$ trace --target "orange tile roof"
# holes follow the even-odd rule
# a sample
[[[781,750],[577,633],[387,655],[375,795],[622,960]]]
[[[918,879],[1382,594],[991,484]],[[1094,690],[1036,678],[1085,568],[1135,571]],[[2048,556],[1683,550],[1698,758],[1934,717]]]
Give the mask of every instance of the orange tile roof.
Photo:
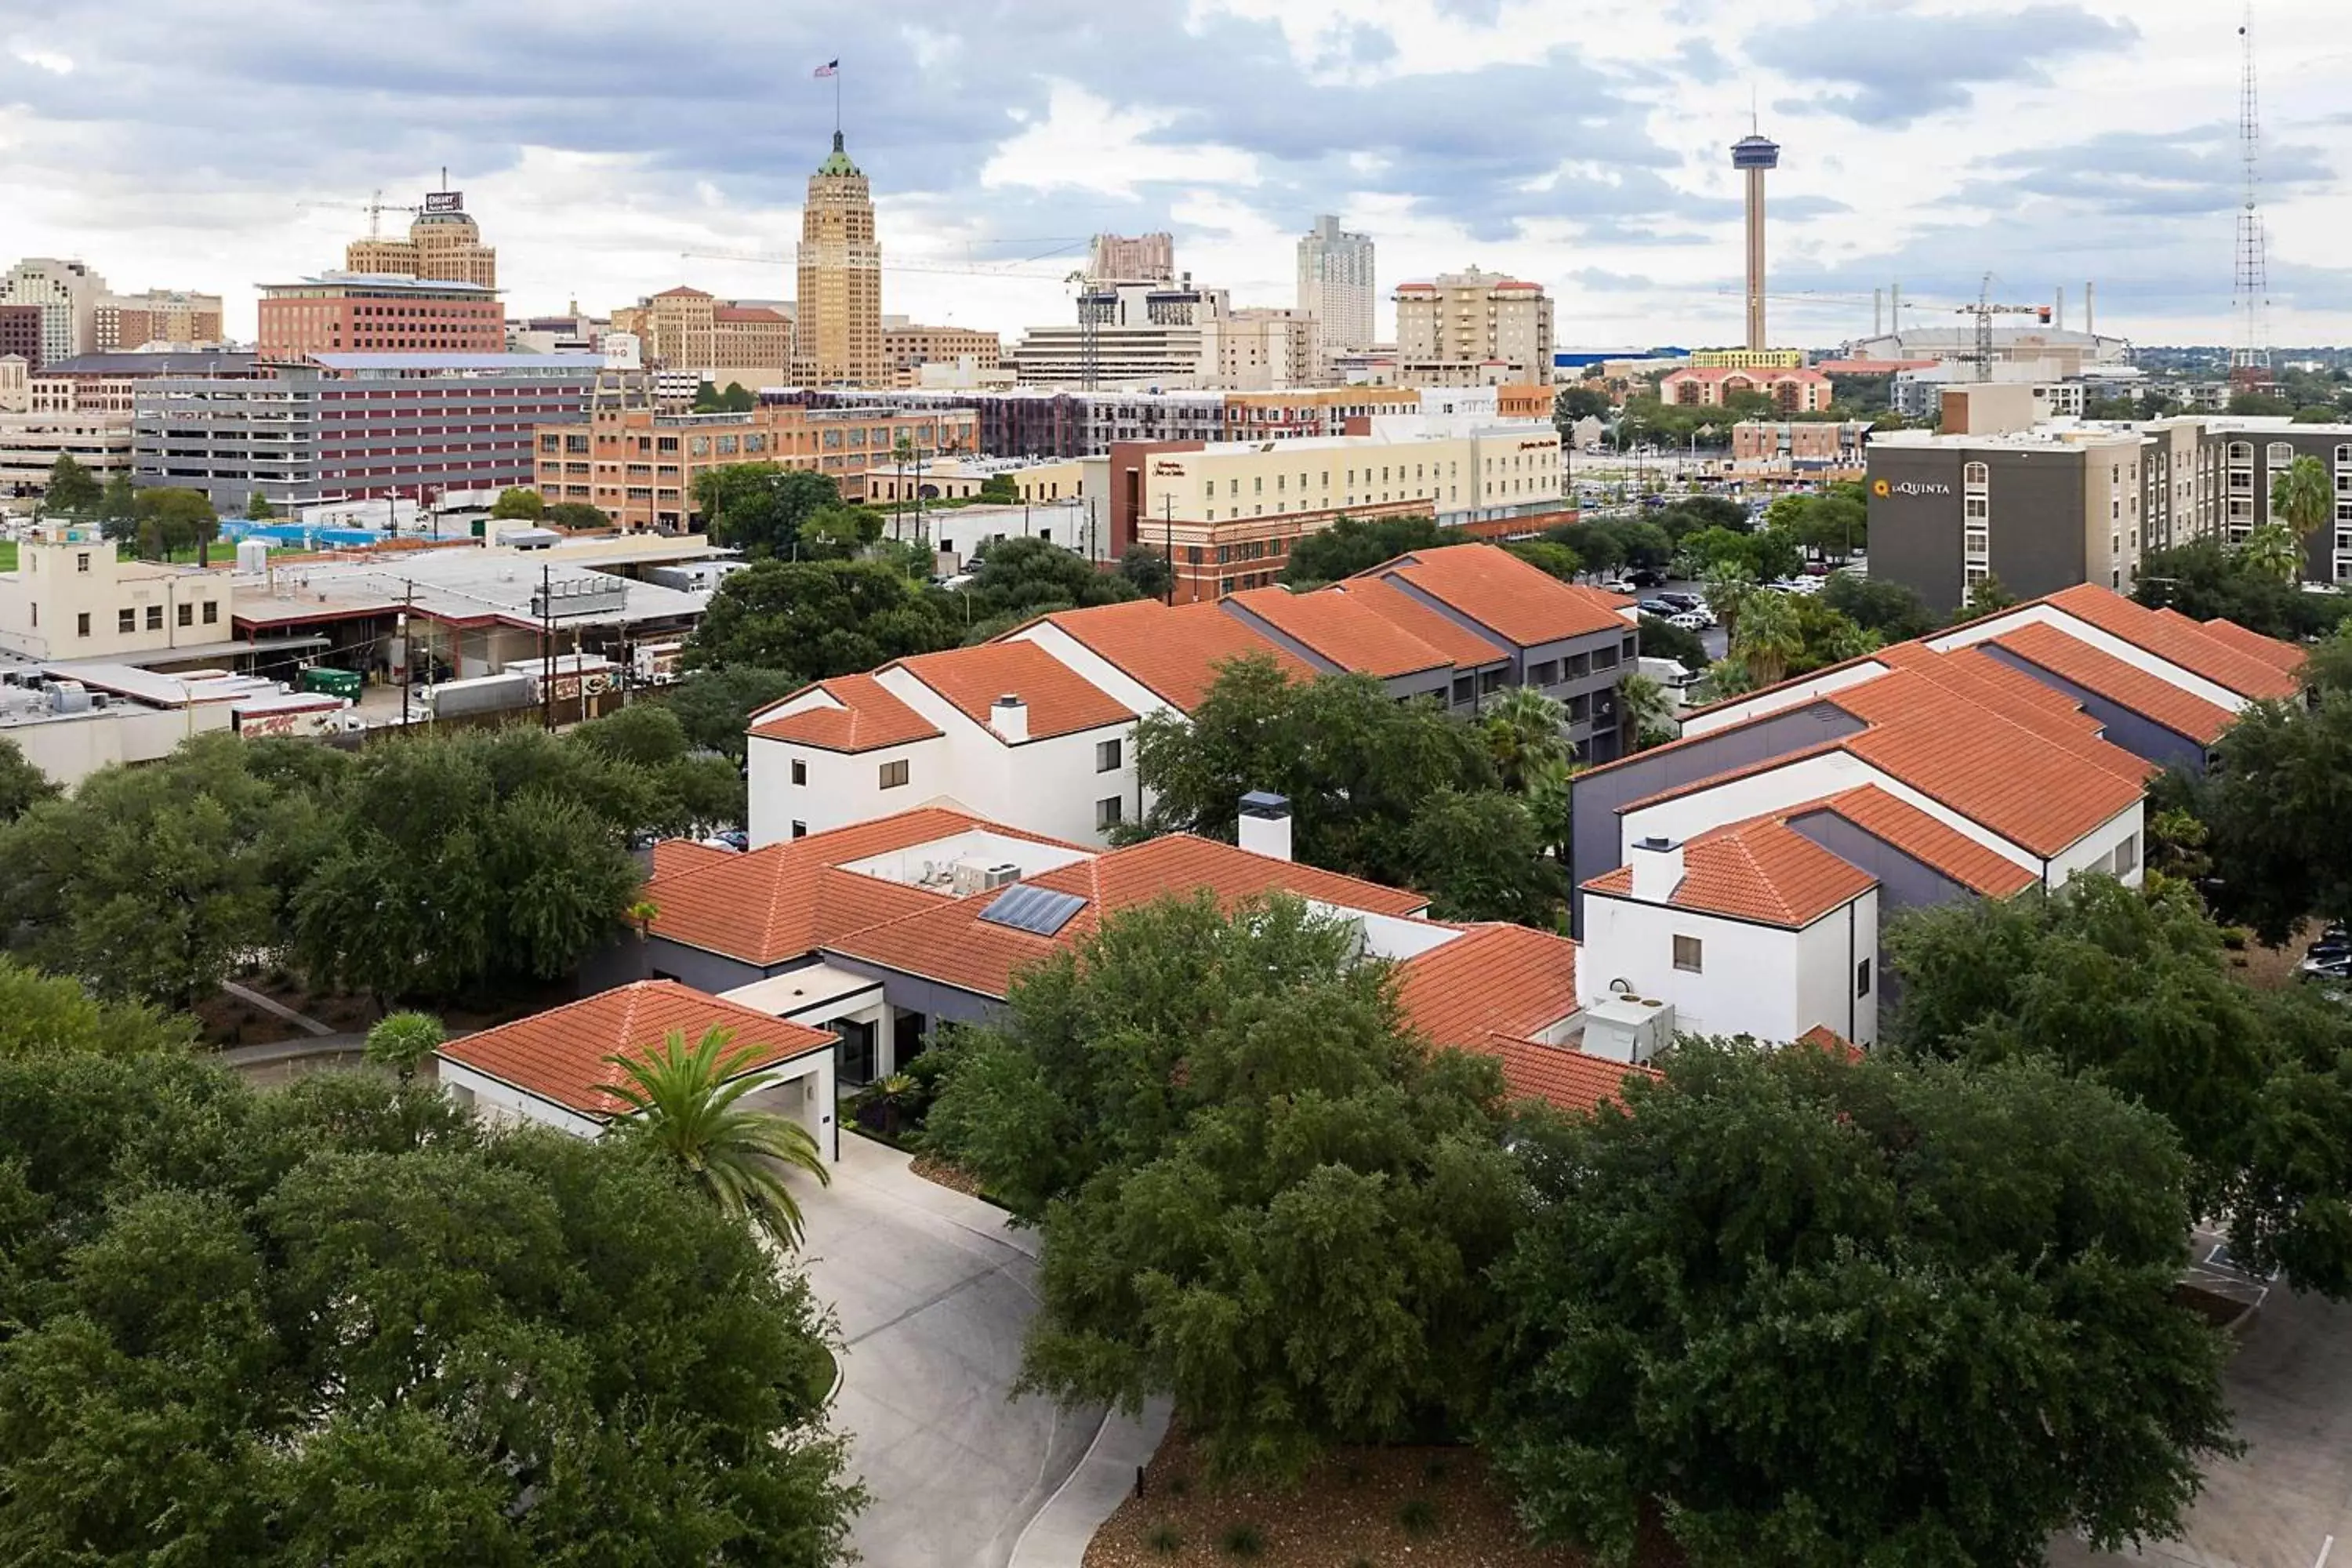
[[[1633,626],[1613,612],[1596,591],[1576,589],[1497,546],[1470,543],[1414,552],[1358,575],[1397,577],[1522,647],[1610,630],[1631,631]]]
[[[1565,938],[1516,925],[1481,924],[1398,965],[1398,998],[1412,1025],[1439,1048],[1490,1050],[1490,1036],[1530,1037],[1577,1013],[1576,977],[1577,944]]]
[[[1450,656],[1389,620],[1366,603],[1339,594],[1318,592],[1297,595],[1276,585],[1229,595],[1223,604],[1255,616],[1343,669],[1385,679],[1453,668]]]
[[[976,827],[1047,844],[1058,842],[982,821],[963,813],[930,806],[769,846],[648,882],[643,896],[660,909],[650,928],[652,934],[759,966],[777,963],[812,952],[826,937],[949,902],[945,896],[856,873],[830,873],[829,868],[954,835]]]
[[[599,1087],[618,1079],[620,1070],[604,1058],[614,1055],[646,1056],[672,1030],[681,1031],[690,1047],[713,1026],[733,1030],[730,1048],[760,1047],[741,1070],[751,1071],[835,1045],[835,1037],[666,980],[639,982],[444,1044],[437,1055],[585,1116],[601,1120],[626,1112],[627,1105]]]
[[[1797,806],[1781,815],[1792,821],[1817,810],[1832,814],[1982,896],[2007,898],[2038,883],[2036,874],[1881,787],[1872,784]]]
[[[2258,658],[2214,637],[2187,616],[2166,617],[2106,589],[2083,584],[2050,595],[2042,602],[2243,697],[2254,699],[2290,698],[2300,692],[2299,683],[2282,663]]]
[[[754,725],[749,731],[752,737],[800,743],[839,752],[858,752],[940,737],[941,731],[869,674],[856,674],[816,682],[782,700],[789,701],[811,691],[822,692],[840,706],[814,706]]]
[[[2032,622],[2005,630],[1990,640],[1997,647],[2178,734],[2210,747],[2234,721],[2234,713],[2044,623]]]
[[[1507,659],[1510,650],[1469,629],[1384,578],[1361,576],[1316,592],[1340,594],[1369,605],[1383,618],[1444,653],[1458,669],[1468,670]]]
[[[652,850],[651,879],[657,879],[734,858],[735,851],[717,848],[688,839],[665,839],[656,842]]]
[[[904,670],[941,696],[976,723],[987,729],[993,703],[1006,693],[1019,697],[1027,707],[1027,735],[1032,742],[1118,724],[1137,718],[1132,711],[1033,642],[993,642],[900,659],[882,668]]]
[[[987,996],[1003,997],[1020,969],[1076,942],[1096,929],[1102,916],[1168,896],[1189,897],[1205,889],[1227,907],[1249,897],[1286,891],[1320,901],[1381,913],[1406,916],[1426,908],[1426,898],[1187,835],[1169,835],[1026,879],[1026,886],[1075,894],[1087,901],[1054,937],[1041,936],[979,919],[998,892],[986,892],[858,931],[825,944],[828,949]]]
[[[2203,632],[2216,640],[2290,674],[2297,674],[2305,661],[2307,651],[2296,645],[2260,634],[2219,617],[2198,624]]]
[[[1315,673],[1307,663],[1207,601],[1171,608],[1157,600],[1140,600],[1057,613],[1042,617],[1175,707],[1189,713],[1200,704],[1225,661],[1253,656],[1271,656],[1288,673],[1303,679]]]
[[[1793,1044],[1808,1047],[1832,1055],[1850,1064],[1864,1059],[1864,1051],[1825,1025],[1816,1025],[1799,1036]]]
[[[1876,879],[1785,826],[1774,816],[1728,825],[1687,841],[1684,847],[1684,877],[1665,900],[1673,908],[1799,930],[1876,887]],[[1633,868],[1627,864],[1588,879],[1583,885],[1586,891],[1617,897],[1633,896]]]
[[[1832,694],[1826,700],[1871,723],[1904,721],[1929,710],[1950,716],[1970,711],[1986,713],[2000,722],[1984,733],[2026,743],[2013,732],[2020,730],[2056,747],[2083,763],[2116,776],[2139,781],[2156,770],[2141,759],[2105,741],[2103,726],[2063,694],[1973,647],[1943,655],[1922,649],[1919,657],[1897,656],[1898,673]],[[1943,696],[1925,695],[1932,688],[1941,688]],[[1958,699],[1966,708],[1955,707],[1948,699]]]
[[[1516,1099],[1539,1099],[1561,1110],[1591,1113],[1605,1104],[1622,1104],[1622,1087],[1630,1079],[1663,1080],[1663,1075],[1653,1068],[1617,1061],[1566,1047],[1548,1046],[1535,1041],[1499,1037],[1493,1042],[1493,1053],[1500,1058],[1507,1091]]]

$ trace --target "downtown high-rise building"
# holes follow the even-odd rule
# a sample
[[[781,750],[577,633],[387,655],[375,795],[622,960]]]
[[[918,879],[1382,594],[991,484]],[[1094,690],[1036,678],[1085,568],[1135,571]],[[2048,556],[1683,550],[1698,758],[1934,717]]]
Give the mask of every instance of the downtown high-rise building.
[[[95,350],[97,304],[109,291],[105,279],[80,260],[30,257],[0,276],[0,305],[29,305],[40,310],[41,361],[50,363]]]
[[[1086,279],[1088,283],[1150,282],[1172,282],[1175,279],[1172,234],[1157,231],[1134,237],[1106,233],[1095,235],[1091,239]]]
[[[881,319],[880,258],[868,179],[846,154],[842,132],[835,131],[831,153],[809,179],[799,258],[794,320],[794,377],[813,384],[888,385],[890,372],[885,354]]]
[[[390,238],[373,234],[346,245],[345,269],[351,273],[406,277],[437,281],[468,283],[486,289],[497,289],[497,250],[482,243],[480,226],[464,209],[463,192],[443,189],[427,194],[404,238]]]
[[[1375,258],[1373,242],[1368,235],[1342,230],[1337,215],[1318,216],[1312,229],[1297,241],[1297,309],[1316,319],[1322,353],[1327,354],[1364,349],[1374,343]]]

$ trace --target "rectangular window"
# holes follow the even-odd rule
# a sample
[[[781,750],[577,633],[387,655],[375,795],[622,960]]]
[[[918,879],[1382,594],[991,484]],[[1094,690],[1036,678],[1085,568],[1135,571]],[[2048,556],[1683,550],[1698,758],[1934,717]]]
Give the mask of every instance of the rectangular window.
[[[146,607],[145,616],[145,626],[147,630],[161,630],[163,625],[163,610],[162,605],[151,605]]]
[[[194,605],[183,603],[177,605],[176,624],[183,627],[192,626],[194,623]]]
[[[1866,957],[1857,963],[1855,975],[1855,994],[1857,998],[1867,996],[1871,994],[1871,972],[1872,961]]]
[[[1475,690],[1475,678],[1471,676],[1458,676],[1452,682],[1452,700],[1456,705],[1467,703],[1472,700]]]
[[[1673,964],[1675,970],[1696,973],[1703,972],[1703,942],[1698,938],[1676,934],[1673,939]]]
[[[1116,771],[1122,765],[1122,742],[1117,738],[1097,742],[1096,749],[1096,765],[1097,773]]]
[[[1122,797],[1113,796],[1098,800],[1096,804],[1096,818],[1097,830],[1106,830],[1119,824],[1123,819],[1123,807]]]
[[[904,760],[882,763],[879,768],[879,787],[886,789],[902,786],[908,783],[908,763]]]
[[[1529,668],[1528,678],[1528,684],[1539,687],[1548,687],[1557,684],[1559,679],[1559,665],[1556,659],[1538,662]]]
[[[2137,834],[2129,836],[2117,846],[2114,853],[2113,860],[2116,876],[2126,876],[2137,868],[2138,863]]]
[[[791,824],[791,838],[797,839],[803,837],[807,835],[808,830],[805,822],[794,820]]]
[[[1492,669],[1482,672],[1479,677],[1479,689],[1482,694],[1493,693],[1503,686],[1506,671],[1499,669]]]
[[[125,607],[118,611],[118,630],[121,633],[133,633],[136,629],[136,609]]]
[[[792,761],[790,770],[790,782],[793,786],[806,785],[807,780],[805,761],[796,759]]]
[[[87,574],[90,571],[91,555],[88,552],[79,552],[77,557],[77,573]]]
[[[219,605],[216,601],[206,601],[202,607],[202,622],[206,625],[217,624]]]

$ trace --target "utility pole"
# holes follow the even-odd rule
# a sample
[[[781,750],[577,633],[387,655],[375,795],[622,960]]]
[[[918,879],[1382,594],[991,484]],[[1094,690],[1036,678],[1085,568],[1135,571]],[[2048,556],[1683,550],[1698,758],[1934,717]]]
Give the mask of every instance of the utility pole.
[[[411,721],[411,698],[415,658],[410,631],[410,615],[413,608],[414,586],[413,580],[404,584],[404,605],[396,619],[402,653],[402,723],[404,731]]]
[[[1165,555],[1169,574],[1166,603],[1172,608],[1175,584],[1175,563],[1172,537],[1172,491],[1163,492],[1163,532]]]
[[[541,595],[541,642],[542,663],[542,706],[543,728],[551,733],[555,727],[553,701],[554,697],[551,579],[551,564],[543,564]]]

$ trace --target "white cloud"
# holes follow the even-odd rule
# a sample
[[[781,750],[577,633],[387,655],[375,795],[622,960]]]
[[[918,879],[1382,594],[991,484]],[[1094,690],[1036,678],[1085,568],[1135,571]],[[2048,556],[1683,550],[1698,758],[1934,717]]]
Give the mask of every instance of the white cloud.
[[[1138,185],[1150,183],[1255,184],[1258,180],[1255,158],[1244,151],[1210,142],[1185,144],[1144,140],[1176,124],[1181,116],[1161,109],[1123,109],[1074,83],[1058,80],[1052,83],[1047,113],[1000,144],[980,174],[984,188],[1021,187],[1038,191],[1079,190],[1131,200],[1140,199]]]
[[[11,41],[10,51],[14,58],[26,65],[57,76],[69,76],[75,68],[75,61],[65,53],[41,47],[26,40],[19,38]]]

